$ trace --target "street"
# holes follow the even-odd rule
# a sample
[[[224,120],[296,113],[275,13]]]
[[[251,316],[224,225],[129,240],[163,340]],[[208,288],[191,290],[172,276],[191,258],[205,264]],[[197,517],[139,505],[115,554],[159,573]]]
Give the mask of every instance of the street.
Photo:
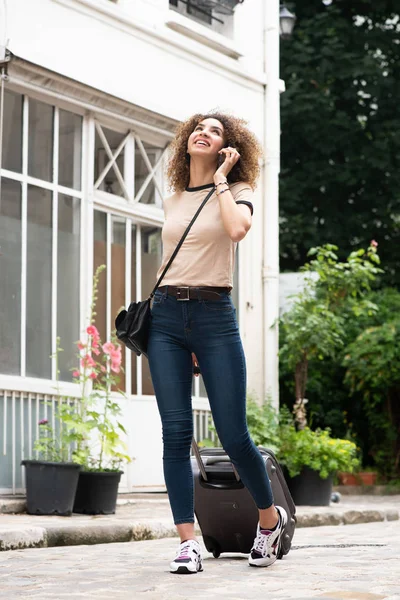
[[[195,575],[183,576],[169,574],[168,567],[177,546],[177,540],[171,538],[140,542],[21,550],[0,553],[0,598],[7,600],[36,598],[58,600],[67,599],[130,600],[138,598],[149,600],[211,600],[216,597],[230,600],[259,599],[277,600],[284,599],[328,598],[362,600],[386,599],[400,600],[400,521],[356,525],[308,528],[296,530],[292,552],[269,569],[250,568],[244,556],[224,555],[217,560],[205,552],[204,572]]]

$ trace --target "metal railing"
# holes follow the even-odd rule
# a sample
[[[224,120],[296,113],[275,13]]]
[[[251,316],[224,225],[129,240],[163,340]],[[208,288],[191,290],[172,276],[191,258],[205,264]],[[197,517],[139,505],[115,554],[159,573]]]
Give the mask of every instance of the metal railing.
[[[29,393],[20,391],[0,390],[0,493],[10,493],[14,494],[23,493],[25,488],[24,470],[20,463],[23,459],[39,457],[33,450],[34,442],[39,436],[39,421],[43,419],[48,420],[56,436],[60,426],[56,418],[56,405],[62,402],[72,406],[80,402],[78,398],[68,398],[40,393]]]
[[[33,393],[15,390],[0,390],[0,494],[25,494],[25,470],[21,465],[22,459],[38,458],[38,454],[33,451],[35,441],[39,436],[39,420],[47,419],[57,435],[60,425],[56,418],[56,407],[61,402],[76,406],[79,401],[78,397],[62,397],[55,394]],[[193,398],[193,407],[194,436],[199,443],[208,438],[215,445],[219,444],[217,436],[210,428],[212,421],[210,409],[205,406],[206,401]]]

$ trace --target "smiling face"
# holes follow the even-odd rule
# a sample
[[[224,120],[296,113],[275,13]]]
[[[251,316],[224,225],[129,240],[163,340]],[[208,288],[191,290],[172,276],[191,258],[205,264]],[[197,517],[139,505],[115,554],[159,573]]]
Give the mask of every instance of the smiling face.
[[[206,118],[198,123],[194,130],[189,137],[187,149],[191,157],[202,157],[217,160],[219,150],[223,147],[225,142],[224,133],[224,128],[222,124],[219,120],[212,118]]]

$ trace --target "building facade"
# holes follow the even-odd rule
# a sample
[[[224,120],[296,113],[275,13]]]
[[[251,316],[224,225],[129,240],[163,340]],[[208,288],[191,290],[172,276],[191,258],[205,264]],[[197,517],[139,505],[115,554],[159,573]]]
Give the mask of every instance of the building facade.
[[[278,0],[245,0],[239,4],[234,0],[7,0],[0,12],[3,58],[3,96],[0,233],[0,493],[24,491],[21,459],[30,457],[39,419],[50,415],[60,393],[76,401],[79,394],[70,371],[76,364],[74,344],[86,327],[91,304],[92,277],[98,265],[107,265],[100,281],[96,323],[104,341],[109,338],[117,311],[132,300],[142,299],[152,290],[161,255],[162,197],[169,193],[164,171],[169,144],[177,123],[194,113],[219,108],[243,117],[265,146],[266,159],[254,198],[255,211],[252,230],[239,246],[234,296],[248,365],[248,388],[261,399],[269,394],[277,401],[277,331],[272,325],[278,314],[278,236],[277,207],[279,160],[279,47]],[[125,468],[121,491],[163,489],[161,427],[146,359],[125,352],[122,386],[126,396],[122,401],[123,420],[128,432],[129,453],[136,459]],[[207,434],[209,407],[201,378],[192,384],[196,435],[200,439]],[[56,386],[56,349],[58,337],[63,350],[58,357],[59,381]]]

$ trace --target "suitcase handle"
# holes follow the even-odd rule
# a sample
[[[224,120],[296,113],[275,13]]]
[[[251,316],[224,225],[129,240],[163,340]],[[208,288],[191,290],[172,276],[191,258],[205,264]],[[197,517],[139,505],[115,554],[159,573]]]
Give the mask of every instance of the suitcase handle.
[[[192,439],[192,448],[202,476],[207,483],[208,478],[204,464],[196,441],[194,437]],[[206,463],[208,465],[214,464],[220,462],[231,462],[229,456],[221,456],[217,457],[208,457]],[[235,467],[232,462],[232,468],[235,475],[236,480],[240,483],[240,477]]]
[[[207,457],[206,461],[206,465],[210,465],[222,462],[227,462],[231,463],[234,474],[237,481],[240,482],[240,477],[235,467],[228,456],[217,456],[213,457]]]

